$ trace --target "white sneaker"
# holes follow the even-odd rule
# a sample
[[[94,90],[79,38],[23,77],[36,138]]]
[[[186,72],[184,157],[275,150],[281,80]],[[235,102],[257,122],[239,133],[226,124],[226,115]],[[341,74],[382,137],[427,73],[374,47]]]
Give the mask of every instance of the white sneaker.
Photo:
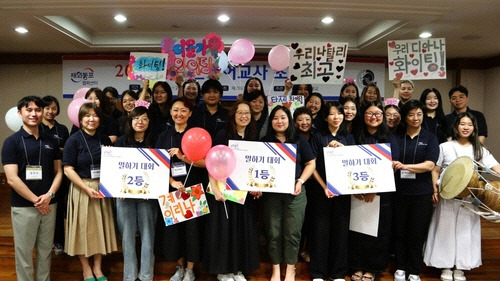
[[[335,278],[337,279],[333,279],[333,281],[345,281],[345,279],[343,278]]]
[[[324,281],[324,279],[318,278],[314,278],[313,281]]]
[[[235,281],[234,277],[233,279],[233,274],[229,273],[230,274],[219,274],[217,275],[217,279],[220,281]]]
[[[394,281],[406,281],[406,277],[405,273],[406,274],[404,270],[396,270],[395,274],[394,275]]]
[[[408,280],[409,281],[421,281],[420,277],[418,276],[420,275],[414,275],[410,274]]]
[[[195,279],[195,275],[193,271],[193,270],[186,268],[184,273],[184,277],[183,277],[182,281],[194,281]]]
[[[449,269],[442,269],[442,272],[440,278],[443,281],[453,281],[453,271],[452,271]]]
[[[454,270],[453,271],[453,277],[455,281],[466,281],[466,278],[463,271],[461,270],[456,269]]]
[[[247,281],[247,280],[241,271],[237,271],[239,272],[235,275],[233,273],[232,279],[233,277],[234,281]]]
[[[177,269],[175,273],[170,279],[170,281],[181,281],[183,279],[184,275],[184,269],[179,266],[176,267]]]

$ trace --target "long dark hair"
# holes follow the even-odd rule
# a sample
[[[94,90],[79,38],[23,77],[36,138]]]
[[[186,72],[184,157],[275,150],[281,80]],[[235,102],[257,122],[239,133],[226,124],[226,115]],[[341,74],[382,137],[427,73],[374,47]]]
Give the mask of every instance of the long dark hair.
[[[366,138],[369,134],[367,130],[366,124],[364,122],[364,118],[366,110],[372,106],[379,108],[382,112],[382,116],[383,120],[377,130],[377,142],[382,143],[388,142],[389,140],[390,131],[387,125],[386,121],[385,114],[383,114],[384,110],[382,103],[378,102],[370,102],[363,106],[362,105],[360,112],[358,120],[357,118],[357,123],[353,125],[354,133],[357,144],[366,144]]]
[[[429,93],[434,92],[438,100],[438,106],[435,111],[435,119],[436,117],[439,122],[440,126],[440,129],[443,133],[445,135],[447,134],[448,126],[446,118],[444,113],[442,99],[440,92],[435,88],[428,88],[423,91],[420,97],[420,101],[424,106],[424,113],[427,114],[426,101],[426,99]]]
[[[363,106],[370,102],[367,102],[366,99],[366,92],[368,91],[369,87],[373,87],[375,88],[375,92],[377,96],[377,98],[375,102],[380,103],[382,102],[381,97],[380,89],[378,88],[377,84],[372,82],[372,83],[367,84],[364,88],[361,94],[360,101],[360,105]]]
[[[323,95],[317,92],[312,92],[314,93],[310,93],[308,97],[305,99],[305,103],[304,103],[307,108],[307,104],[312,97],[318,97],[320,100],[320,108],[318,112],[317,113],[317,117],[321,117],[323,115],[324,105],[325,104],[324,100]]]
[[[168,82],[164,81],[159,81],[154,84],[153,88],[152,104],[158,106],[164,118],[165,117],[169,115],[169,111],[172,103],[172,90]],[[154,98],[154,91],[155,91],[157,87],[162,87],[165,91],[167,94],[167,99],[164,105],[157,104]]]
[[[345,135],[347,134],[347,130],[346,126],[344,108],[343,110],[343,105],[341,104],[337,101],[330,101],[325,104],[322,117],[326,122],[327,123],[323,130],[325,134],[329,134],[331,133],[328,126],[328,122],[326,120],[330,113],[330,110],[332,107],[337,109],[343,116],[344,117],[342,122],[341,123],[337,132],[337,135]]]
[[[473,133],[468,137],[468,141],[472,144],[473,148],[474,158],[476,161],[480,161],[482,159],[483,155],[482,147],[483,147],[482,143],[479,141],[478,128],[477,120],[473,114],[468,112],[462,112],[455,118],[454,123],[452,129],[452,139],[454,140],[458,139],[459,135],[458,132],[458,127],[460,123],[462,118],[467,117],[472,121],[474,128]]]
[[[125,129],[125,142],[127,145],[131,145],[135,143],[135,131],[132,126],[132,122],[133,118],[141,115],[146,114],[149,120],[148,128],[145,131],[143,143],[148,147],[154,147],[154,142],[153,135],[151,125],[152,125],[151,116],[149,110],[142,106],[138,106],[140,107],[136,107],[132,110],[127,118]]]
[[[244,97],[248,92],[247,87],[251,80],[254,80],[259,82],[261,89],[260,89],[263,93],[264,91],[264,87],[262,81],[257,77],[252,77],[248,79],[247,80],[244,86],[243,93]],[[265,94],[264,95],[265,97]]]
[[[233,104],[229,112],[226,124],[226,130],[228,139],[239,139],[239,137],[236,126],[237,127],[235,119],[236,113],[240,104],[244,104],[248,106],[250,111],[250,105],[247,101],[241,100]],[[250,123],[246,126],[244,140],[257,140],[258,137],[256,127],[256,122],[252,116],[250,116]]]
[[[266,139],[276,138],[276,132],[272,126],[272,122],[275,116],[277,111],[280,110],[284,111],[287,116],[289,123],[288,127],[285,132],[286,140],[285,142],[294,143],[298,142],[299,138],[296,132],[295,125],[294,127],[292,116],[289,110],[289,109],[284,106],[280,105],[276,105],[271,112],[269,117],[267,130],[266,135]]]
[[[198,81],[194,79],[188,79],[182,84],[182,88],[183,96],[185,96],[184,94],[184,90],[186,86],[187,85],[193,83],[194,83],[197,88],[197,95],[194,101],[194,105],[196,106],[199,102],[201,98],[201,87]],[[173,102],[172,103],[173,105]]]
[[[263,90],[252,90],[254,91],[244,93],[243,96],[243,100],[247,101],[249,103],[254,100],[258,98],[261,95],[264,101],[264,107],[261,113],[263,115],[267,117],[268,113],[268,102],[267,97],[264,92]]]
[[[356,91],[356,95],[355,99],[358,103],[359,101],[360,96],[359,94],[359,90],[356,84],[352,82],[348,82],[343,85],[340,91],[339,100],[346,97],[342,97],[342,95],[344,91],[348,86],[352,86],[354,87]],[[342,101],[341,104],[343,104]]]
[[[350,102],[354,103],[354,104],[356,108],[356,114],[353,119],[354,120],[350,121],[345,120],[345,110],[344,113],[344,122],[343,122],[346,126],[346,131],[350,133],[355,124],[359,125],[362,123],[359,123],[360,115],[360,110],[359,101],[356,100],[348,97],[346,98],[341,97],[339,100],[340,104],[344,107],[345,103]]]
[[[292,87],[292,91],[291,95],[298,95],[298,91],[301,84],[294,84]],[[308,94],[311,95],[313,91],[313,88],[311,84],[303,84],[306,85],[307,91],[308,89]]]

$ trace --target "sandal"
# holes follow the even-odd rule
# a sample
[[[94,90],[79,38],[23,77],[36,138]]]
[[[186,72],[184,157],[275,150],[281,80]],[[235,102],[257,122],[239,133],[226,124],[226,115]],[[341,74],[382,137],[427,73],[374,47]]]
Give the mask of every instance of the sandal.
[[[107,277],[103,275],[104,276],[101,276],[95,279],[98,281],[108,281]]]
[[[375,275],[369,272],[365,272],[362,276],[362,278],[361,276],[362,281],[374,281],[375,279]],[[366,275],[364,274],[368,274],[367,273],[372,275],[373,276]]]
[[[351,281],[361,281],[362,277],[362,272],[360,271],[353,273],[351,277]]]

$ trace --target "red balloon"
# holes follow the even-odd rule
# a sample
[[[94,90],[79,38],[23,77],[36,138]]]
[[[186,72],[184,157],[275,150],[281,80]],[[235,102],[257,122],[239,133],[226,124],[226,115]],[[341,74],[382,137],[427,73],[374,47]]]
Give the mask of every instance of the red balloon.
[[[181,141],[181,147],[184,154],[188,159],[194,162],[203,159],[212,146],[212,140],[210,134],[203,128],[196,127],[190,129],[186,131]]]

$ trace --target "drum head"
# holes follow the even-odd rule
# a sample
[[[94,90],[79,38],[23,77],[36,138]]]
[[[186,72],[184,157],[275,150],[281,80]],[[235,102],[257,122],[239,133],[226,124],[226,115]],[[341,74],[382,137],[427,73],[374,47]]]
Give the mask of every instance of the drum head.
[[[472,177],[473,173],[475,173],[474,164],[471,158],[466,156],[462,156],[453,161],[445,170],[442,177],[441,182],[441,187],[440,196],[445,199],[450,199],[455,197],[459,195],[467,186]]]

